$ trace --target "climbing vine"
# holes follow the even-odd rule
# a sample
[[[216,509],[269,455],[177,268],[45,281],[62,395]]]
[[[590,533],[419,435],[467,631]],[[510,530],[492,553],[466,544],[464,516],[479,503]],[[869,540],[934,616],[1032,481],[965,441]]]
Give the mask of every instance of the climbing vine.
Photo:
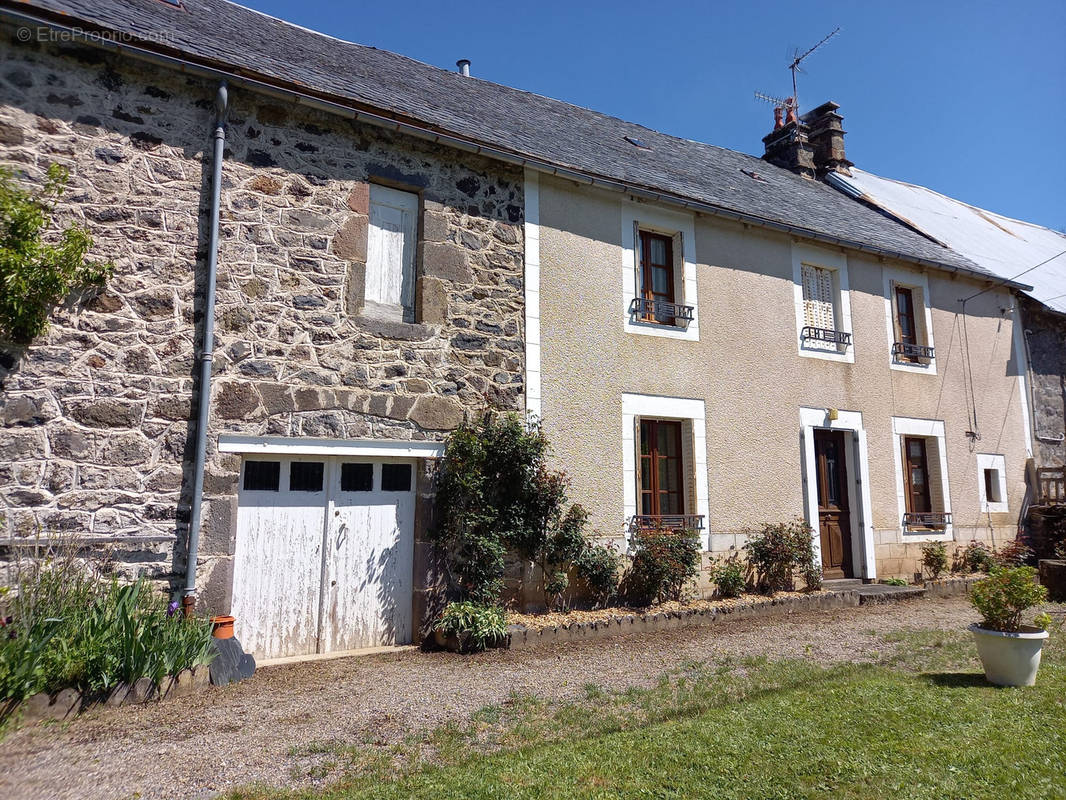
[[[0,337],[26,344],[46,330],[51,309],[75,289],[104,284],[113,272],[113,263],[86,261],[86,256],[93,243],[89,231],[75,223],[61,230],[53,231],[55,206],[66,187],[69,177],[68,169],[53,163],[48,169],[43,186],[37,191],[27,190],[18,184],[12,171],[0,168]]]

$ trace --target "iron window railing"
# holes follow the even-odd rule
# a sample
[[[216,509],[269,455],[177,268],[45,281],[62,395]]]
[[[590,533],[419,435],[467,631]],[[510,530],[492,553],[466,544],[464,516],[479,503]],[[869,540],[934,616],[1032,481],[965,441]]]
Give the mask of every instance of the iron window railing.
[[[810,326],[805,326],[801,332],[801,337],[804,341],[808,340],[821,341],[836,344],[842,346],[845,350],[851,343],[853,335],[849,332],[821,328]]]
[[[892,349],[893,355],[908,358],[912,358],[930,360],[934,360],[934,348],[930,346],[921,345],[899,342],[894,342]]]
[[[681,304],[655,299],[637,297],[632,299],[629,308],[629,313],[640,317],[658,320],[681,320],[688,322],[694,320],[694,306]]]
[[[906,512],[903,518],[903,525],[907,528],[943,528],[952,523],[952,516],[950,512]]]
[[[643,530],[702,530],[704,526],[704,515],[635,515],[630,522],[630,527],[632,531]]]

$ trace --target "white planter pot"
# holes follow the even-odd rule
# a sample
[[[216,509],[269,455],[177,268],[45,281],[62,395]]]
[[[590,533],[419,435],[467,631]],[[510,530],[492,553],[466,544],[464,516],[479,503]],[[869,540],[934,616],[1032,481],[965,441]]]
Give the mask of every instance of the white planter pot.
[[[1026,626],[1017,632],[1003,632],[986,629],[973,623],[969,628],[974,636],[979,656],[982,662],[987,680],[994,684],[1004,686],[1034,686],[1040,663],[1042,648],[1049,632]]]

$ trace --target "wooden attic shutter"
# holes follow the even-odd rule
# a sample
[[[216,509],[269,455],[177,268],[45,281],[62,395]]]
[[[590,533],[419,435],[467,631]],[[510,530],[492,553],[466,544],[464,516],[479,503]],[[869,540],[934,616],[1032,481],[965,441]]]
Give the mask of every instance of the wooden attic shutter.
[[[802,264],[802,282],[805,322],[807,326],[831,330],[836,330],[832,271],[824,268]]]

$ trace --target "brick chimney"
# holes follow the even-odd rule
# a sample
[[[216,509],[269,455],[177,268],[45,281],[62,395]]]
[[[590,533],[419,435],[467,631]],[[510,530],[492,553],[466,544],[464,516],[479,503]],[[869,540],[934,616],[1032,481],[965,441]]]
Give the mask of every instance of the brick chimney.
[[[763,138],[765,149],[763,159],[808,178],[824,178],[829,172],[834,171],[851,176],[849,168],[854,165],[845,158],[842,116],[837,113],[838,104],[829,101],[798,118],[790,108],[785,125],[779,125],[779,114],[775,114],[775,130]]]
[[[809,141],[814,150],[814,162],[818,178],[824,178],[827,173],[833,171],[849,176],[852,163],[845,157],[844,138],[845,132],[842,127],[842,116],[836,113],[840,106],[830,100],[804,115],[802,119],[809,129]]]
[[[814,179],[817,174],[814,160],[814,149],[809,140],[809,127],[801,120],[796,119],[794,112],[790,109],[787,122],[763,138],[765,149],[763,159],[774,165],[782,167],[807,178]]]

